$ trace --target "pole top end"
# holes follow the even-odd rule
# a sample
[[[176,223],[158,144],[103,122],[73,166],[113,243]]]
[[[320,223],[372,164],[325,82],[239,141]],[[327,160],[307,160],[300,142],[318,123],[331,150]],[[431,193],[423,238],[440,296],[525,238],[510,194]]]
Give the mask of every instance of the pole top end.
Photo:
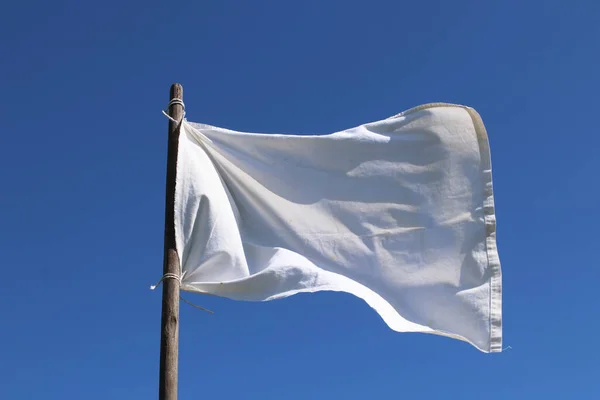
[[[171,99],[176,99],[174,98],[182,99],[183,97],[183,89],[182,85],[178,83],[175,83],[171,85],[170,91]]]

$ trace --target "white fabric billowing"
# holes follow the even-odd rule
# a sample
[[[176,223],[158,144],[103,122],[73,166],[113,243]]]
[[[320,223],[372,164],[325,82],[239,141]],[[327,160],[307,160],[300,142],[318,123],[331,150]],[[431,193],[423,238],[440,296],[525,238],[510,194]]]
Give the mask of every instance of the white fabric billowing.
[[[429,104],[405,112],[393,117],[332,134],[313,136],[247,133],[183,121],[178,152],[175,216],[177,247],[182,266],[182,290],[211,294],[236,300],[257,301],[273,300],[302,292],[341,291],[353,294],[366,301],[394,331],[434,333],[467,341],[484,352],[500,352],[502,347],[501,267],[496,248],[491,166],[487,135],[479,115],[471,108],[446,104]]]

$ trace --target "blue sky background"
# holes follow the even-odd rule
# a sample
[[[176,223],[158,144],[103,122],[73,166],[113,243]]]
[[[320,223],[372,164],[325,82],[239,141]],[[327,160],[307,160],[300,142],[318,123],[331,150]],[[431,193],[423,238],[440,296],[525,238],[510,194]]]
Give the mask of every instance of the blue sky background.
[[[183,83],[188,119],[245,131],[296,133],[328,133],[386,117],[423,103],[442,101],[470,105],[481,113],[490,136],[498,222],[498,242],[504,277],[504,344],[513,348],[501,354],[484,354],[467,344],[439,336],[393,333],[363,301],[338,292],[302,295],[267,303],[247,303],[187,294],[188,299],[216,311],[214,316],[181,304],[180,399],[386,399],[415,398],[516,399],[599,399],[600,395],[598,281],[600,274],[598,251],[600,144],[597,122],[600,87],[600,2],[596,1],[285,1],[34,1],[4,2],[0,12],[0,267],[0,399],[148,399],[157,397],[161,292],[148,289],[161,276],[167,119],[161,114],[172,82]]]

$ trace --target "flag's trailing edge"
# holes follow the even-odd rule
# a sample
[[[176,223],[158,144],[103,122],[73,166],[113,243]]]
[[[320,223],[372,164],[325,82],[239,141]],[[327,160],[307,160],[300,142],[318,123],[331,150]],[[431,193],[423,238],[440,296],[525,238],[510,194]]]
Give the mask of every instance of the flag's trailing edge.
[[[245,133],[183,120],[178,150],[175,214],[176,241],[182,267],[182,290],[219,296],[237,300],[260,301],[278,299],[302,292],[339,291],[350,293],[366,301],[394,331],[432,333],[467,341],[483,352],[500,352],[502,348],[502,275],[496,244],[496,229],[489,144],[485,127],[478,113],[469,107],[438,103],[421,106],[389,118],[331,134],[315,136]]]

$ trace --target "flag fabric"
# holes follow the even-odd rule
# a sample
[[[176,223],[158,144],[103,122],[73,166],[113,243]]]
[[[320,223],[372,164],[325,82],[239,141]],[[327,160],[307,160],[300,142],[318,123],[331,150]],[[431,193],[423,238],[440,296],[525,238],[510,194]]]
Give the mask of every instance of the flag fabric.
[[[496,244],[496,228],[490,154],[486,130],[478,113],[470,107],[437,103],[420,106],[389,118],[330,134],[314,135],[267,134],[241,132],[183,120],[179,137],[175,202],[176,245],[181,261],[181,289],[243,301],[268,301],[306,292],[327,291],[347,292],[365,300],[394,331],[432,333],[466,341],[485,353],[502,351],[502,275]]]

